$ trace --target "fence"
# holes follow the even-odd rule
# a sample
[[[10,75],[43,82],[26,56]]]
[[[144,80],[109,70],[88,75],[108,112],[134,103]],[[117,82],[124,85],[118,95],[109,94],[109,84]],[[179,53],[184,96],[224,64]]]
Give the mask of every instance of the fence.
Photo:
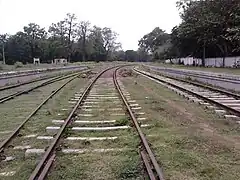
[[[181,62],[185,65],[202,65],[202,59],[195,58],[191,57],[186,57],[188,58],[181,58],[171,59],[171,61],[172,63],[177,64],[180,62]],[[223,65],[223,58],[221,57],[217,57],[215,58],[206,58],[205,61],[205,66],[212,67],[222,67]],[[236,56],[238,57],[226,57],[225,60],[225,67],[233,67],[235,65],[240,63],[240,56]],[[170,61],[170,60],[166,60],[166,63],[169,63]]]

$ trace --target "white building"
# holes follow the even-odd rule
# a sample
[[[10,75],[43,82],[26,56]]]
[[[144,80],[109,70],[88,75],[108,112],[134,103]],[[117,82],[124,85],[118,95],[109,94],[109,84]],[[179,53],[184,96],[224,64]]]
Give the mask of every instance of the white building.
[[[51,62],[54,64],[67,64],[67,62],[68,64],[67,59],[61,58],[57,59],[55,59]]]

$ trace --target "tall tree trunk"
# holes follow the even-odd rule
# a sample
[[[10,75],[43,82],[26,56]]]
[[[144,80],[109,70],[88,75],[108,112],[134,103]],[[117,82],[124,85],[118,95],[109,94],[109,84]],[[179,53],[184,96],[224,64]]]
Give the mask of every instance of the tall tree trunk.
[[[2,46],[2,52],[3,60],[3,64],[6,64],[5,57],[5,52],[4,43]]]
[[[225,67],[225,63],[226,65],[225,61],[226,57],[228,54],[228,50],[227,43],[225,42],[221,43],[224,45],[222,46],[217,44],[217,45],[219,48],[223,56],[222,66]]]
[[[223,59],[223,67],[225,67],[225,62],[226,56],[224,54]]]
[[[205,63],[206,49],[206,42],[204,40],[203,52],[202,65],[204,67],[205,67]]]
[[[84,35],[82,46],[82,54],[83,52],[82,61],[85,62],[86,60],[86,38]]]
[[[82,61],[85,62],[86,61],[85,58],[85,54],[83,52],[82,57]]]
[[[228,50],[227,45],[228,44],[224,43],[224,47],[223,60],[223,67],[225,67],[226,63],[225,64],[226,57],[228,52],[226,51]]]

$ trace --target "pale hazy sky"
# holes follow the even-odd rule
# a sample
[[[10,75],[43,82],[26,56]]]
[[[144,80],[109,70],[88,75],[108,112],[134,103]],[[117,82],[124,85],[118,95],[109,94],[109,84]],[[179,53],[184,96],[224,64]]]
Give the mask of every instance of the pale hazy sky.
[[[178,10],[176,7],[176,0],[0,0],[0,33],[8,33],[13,34],[23,29],[21,28],[31,22],[37,23],[42,27],[46,27],[46,31],[52,22],[57,22],[63,19],[68,12],[76,14],[79,20],[88,20],[94,25],[102,27],[110,27],[119,34],[119,40],[122,44],[123,49],[137,49],[138,45],[138,40],[144,35],[156,27],[160,27],[170,33],[172,28],[180,23],[180,19]]]

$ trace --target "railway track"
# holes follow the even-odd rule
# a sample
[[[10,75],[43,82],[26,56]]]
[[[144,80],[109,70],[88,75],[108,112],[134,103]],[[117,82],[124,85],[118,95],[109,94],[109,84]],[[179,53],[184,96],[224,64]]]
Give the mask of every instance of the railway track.
[[[150,179],[164,179],[162,171],[158,164],[156,159],[141,129],[142,128],[147,128],[151,125],[138,122],[145,118],[138,117],[145,113],[139,112],[142,108],[131,99],[129,94],[124,88],[121,82],[117,81],[117,70],[120,68],[108,68],[97,75],[85,89],[75,92],[73,97],[68,102],[71,109],[69,113],[64,116],[68,118],[57,120],[52,119],[48,122],[49,126],[40,127],[38,132],[43,134],[34,135],[25,133],[24,136],[18,137],[18,142],[25,142],[26,147],[20,150],[20,154],[24,152],[24,164],[28,164],[27,168],[28,172],[23,175],[19,172],[13,173],[12,178],[15,174],[24,179],[28,178],[34,180],[39,179],[55,179],[61,177],[60,174],[64,173],[62,167],[66,166],[66,171],[69,171],[72,163],[66,165],[64,159],[70,159],[75,157],[79,158],[74,166],[76,168],[82,168],[83,165],[81,159],[88,161],[85,165],[89,167],[90,169],[80,170],[75,169],[74,173],[67,175],[72,175],[76,174],[76,177],[71,177],[71,179],[77,179],[87,177],[90,179],[94,178],[95,173],[90,168],[100,168],[100,172],[96,173],[103,178],[114,178],[119,179],[110,171],[115,168],[117,172],[122,168],[124,171],[125,167],[119,167],[119,161],[127,166],[132,163],[133,159],[137,161],[136,166],[141,166],[138,162],[141,157],[147,173],[143,173],[140,168],[137,172],[134,177],[142,179],[147,175]],[[104,163],[96,163],[96,161],[107,161]],[[9,155],[15,150],[10,150]],[[32,142],[31,147],[27,143]],[[20,171],[24,172],[25,167]],[[44,128],[46,132],[41,132]],[[30,173],[29,169],[34,170]],[[130,169],[135,167],[129,166]],[[5,155],[6,158],[10,156]]]
[[[214,109],[215,112],[227,118],[236,119],[238,122],[238,117],[240,117],[240,95],[210,86],[199,83],[186,80],[169,76],[165,75],[158,75],[137,69],[134,69],[134,71],[150,79],[161,83],[164,85],[166,85],[179,94],[184,96],[193,101],[206,106],[211,109]]]
[[[27,147],[23,144],[27,142],[25,140],[29,141],[29,137],[23,136],[23,134],[32,132],[37,131],[41,129],[41,121],[43,120],[43,114],[47,114],[46,113],[43,107],[55,96],[59,93],[58,92],[62,91],[64,87],[70,84],[71,82],[76,81],[75,83],[79,82],[83,82],[77,79],[83,73],[88,73],[87,72],[83,72],[77,73],[61,80],[59,80],[59,84],[61,84],[60,86],[52,91],[51,92],[35,109],[28,115],[25,118],[17,127],[17,128],[12,131],[0,144],[0,167],[4,170],[3,166],[4,167],[5,165],[7,169],[12,166],[17,162],[19,162],[19,167],[21,167],[21,163],[24,159],[21,154]],[[11,179],[11,177],[14,173],[13,174],[14,170],[9,172],[0,172],[0,179],[4,177],[4,179],[9,178]],[[66,109],[62,109],[67,112],[68,110]],[[67,90],[66,93],[70,93]],[[20,152],[20,156],[18,156],[19,154]],[[27,178],[23,178],[21,179],[25,179]]]
[[[73,74],[73,73],[78,71],[73,71],[71,72],[62,73],[54,74],[47,75],[49,74],[47,74],[43,76],[37,77],[31,80],[26,81],[12,84],[8,85],[1,86],[0,88],[0,92],[2,91],[11,89],[25,85],[33,83],[40,81],[46,80],[52,78],[62,75],[62,76],[65,75]]]
[[[0,73],[0,80],[7,79],[16,78],[32,75],[41,74],[48,71],[56,71],[61,70],[74,69],[78,69],[81,67],[74,66],[72,67],[64,67],[52,68],[42,69],[26,70],[17,72],[17,71],[6,72]],[[80,68],[84,68],[82,70],[85,68],[83,67]]]
[[[240,82],[239,76],[233,76],[233,77],[222,74],[223,75],[219,74],[213,75],[209,73],[202,73],[191,71],[187,71],[175,69],[163,68],[152,66],[144,65],[142,66],[151,69],[152,72],[155,72],[167,75],[168,76],[176,77],[180,78],[179,77],[186,79],[191,79],[194,81],[196,81],[213,85],[213,86],[217,86],[221,88],[224,88],[228,90],[236,91],[240,91],[240,90],[239,86]]]
[[[74,73],[66,75],[60,75],[56,77],[49,77],[36,80],[29,82],[22,83],[17,85],[12,85],[14,86],[7,87],[0,89],[0,95],[1,93],[0,99],[0,103],[3,103],[12,99],[16,97],[30,92],[39,88],[65,79],[76,76],[78,73],[79,72],[75,73]],[[10,91],[9,89],[13,89],[14,87],[15,89]],[[31,84],[31,86],[25,86],[28,85]],[[88,71],[83,71],[86,72]],[[34,85],[36,86],[33,86]]]

